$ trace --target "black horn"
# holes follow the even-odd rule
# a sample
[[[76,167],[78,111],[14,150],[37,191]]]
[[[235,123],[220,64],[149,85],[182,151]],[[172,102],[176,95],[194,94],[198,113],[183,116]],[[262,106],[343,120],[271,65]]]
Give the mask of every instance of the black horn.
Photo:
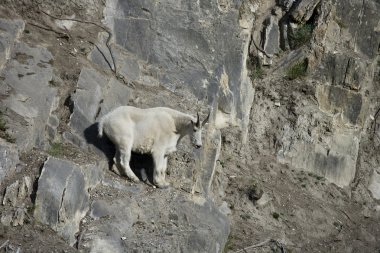
[[[206,118],[202,123],[202,127],[208,122],[210,115],[211,111],[209,111],[208,116]]]
[[[197,119],[196,126],[199,127],[200,127],[200,117],[198,111],[197,114]]]

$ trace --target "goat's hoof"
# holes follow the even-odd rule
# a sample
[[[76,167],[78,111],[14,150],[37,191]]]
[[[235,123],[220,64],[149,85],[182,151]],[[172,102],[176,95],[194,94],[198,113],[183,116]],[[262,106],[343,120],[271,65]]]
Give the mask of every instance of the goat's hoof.
[[[170,187],[170,184],[166,182],[162,183],[155,183],[155,187],[156,186],[161,189],[166,189]]]
[[[134,183],[138,183],[140,181],[137,177],[135,178],[128,178],[129,180],[130,181]],[[127,179],[127,181],[128,181],[128,180]]]
[[[170,184],[164,184],[166,185],[162,185],[158,186],[158,188],[163,189],[169,189],[170,188]]]

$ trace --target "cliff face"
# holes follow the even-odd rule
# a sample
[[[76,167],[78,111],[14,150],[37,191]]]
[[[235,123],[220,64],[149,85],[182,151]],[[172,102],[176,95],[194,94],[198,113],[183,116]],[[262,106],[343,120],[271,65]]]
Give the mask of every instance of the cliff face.
[[[1,210],[1,222],[6,228],[7,249],[16,252],[18,247],[25,251],[30,247],[44,251],[62,250],[92,252],[212,252],[235,251],[263,241],[261,249],[254,247],[245,250],[274,250],[300,252],[374,252],[380,233],[374,225],[379,219],[377,202],[380,198],[379,146],[380,132],[378,122],[380,67],[379,62],[380,34],[378,1],[324,1],[310,0],[288,1],[151,1],[87,0],[38,2],[39,1],[4,1],[0,14],[0,68],[0,117],[0,183],[4,193]],[[131,162],[142,182],[132,185],[109,169],[115,150],[109,141],[97,137],[97,120],[120,104],[141,107],[166,106],[192,114],[199,112],[203,118],[210,112],[211,118],[205,130],[203,150],[194,152],[186,139],[169,159],[169,180],[172,186],[165,190],[153,188],[149,180],[153,162],[150,156],[134,154]],[[52,229],[57,233],[48,237],[47,229]],[[29,235],[21,239],[16,236],[21,232]],[[32,239],[43,237],[46,243]]]

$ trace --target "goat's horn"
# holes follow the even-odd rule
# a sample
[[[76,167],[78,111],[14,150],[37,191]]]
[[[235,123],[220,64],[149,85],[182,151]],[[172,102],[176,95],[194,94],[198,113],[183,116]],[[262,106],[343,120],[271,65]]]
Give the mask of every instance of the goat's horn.
[[[211,112],[212,111],[209,111],[208,115],[204,121],[202,123],[202,127],[208,122]]]
[[[197,119],[196,126],[199,127],[200,127],[200,117],[198,111],[197,114]]]

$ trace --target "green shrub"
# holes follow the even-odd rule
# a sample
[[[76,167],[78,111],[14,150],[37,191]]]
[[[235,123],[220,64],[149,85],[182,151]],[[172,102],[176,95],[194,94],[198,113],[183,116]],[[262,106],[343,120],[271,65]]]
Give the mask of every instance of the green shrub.
[[[291,32],[289,35],[289,42],[292,49],[298,48],[307,43],[311,40],[314,28],[314,25],[312,24],[303,24],[294,30],[292,34]]]
[[[305,60],[300,61],[289,67],[289,68],[287,71],[286,76],[289,78],[287,79],[293,80],[301,77],[305,77],[307,74],[308,63],[307,59],[303,59]]]
[[[61,143],[55,142],[56,143],[52,143],[48,151],[46,152],[51,156],[55,156],[53,157],[59,156],[63,154],[63,145]]]
[[[264,75],[264,73],[263,69],[259,66],[256,66],[252,69],[251,74],[251,79],[253,80],[258,79],[262,79]]]
[[[0,131],[6,131],[6,129],[7,129],[5,120],[3,118],[3,114],[0,110]]]

